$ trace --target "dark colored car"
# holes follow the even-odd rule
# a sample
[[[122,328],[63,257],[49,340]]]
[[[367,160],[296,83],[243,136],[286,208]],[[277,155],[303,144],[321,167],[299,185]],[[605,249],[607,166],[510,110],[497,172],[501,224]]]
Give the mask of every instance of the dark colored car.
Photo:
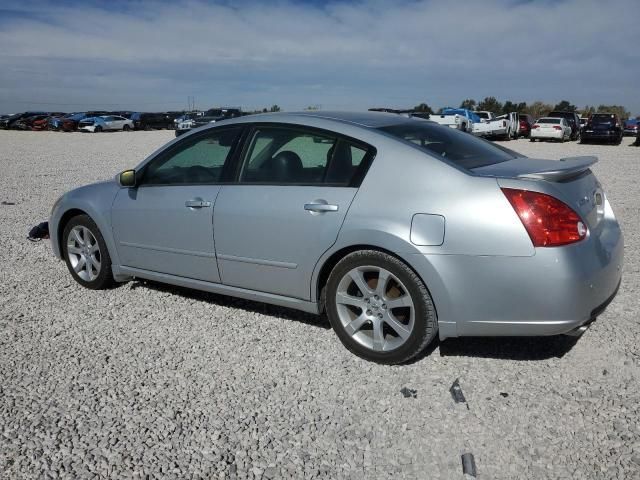
[[[129,117],[134,123],[134,128],[137,130],[164,129],[174,129],[174,121],[175,116],[166,112],[155,113],[135,112]]]
[[[577,112],[557,111],[553,111],[547,115],[547,117],[558,118],[564,118],[569,124],[571,128],[572,132],[569,140],[578,140],[580,137],[580,118]]]
[[[640,128],[638,128],[637,131],[636,135],[636,139],[633,145],[640,147]]]
[[[529,138],[531,133],[531,126],[535,123],[533,117],[528,114],[518,114],[519,120],[519,129],[518,136],[520,137]]]
[[[12,115],[5,119],[0,122],[0,128],[6,129],[19,128],[15,125],[22,120],[31,117],[39,115],[48,115],[47,112],[37,111],[27,112]]]
[[[614,144],[621,144],[623,137],[623,130],[622,123],[617,114],[609,113],[597,113],[590,116],[585,126],[582,130],[580,143],[595,142],[604,142]]]
[[[47,114],[43,114],[41,115],[34,115],[23,118],[14,123],[11,128],[15,129],[24,130],[43,130],[42,125],[46,126],[48,121],[49,115]]]

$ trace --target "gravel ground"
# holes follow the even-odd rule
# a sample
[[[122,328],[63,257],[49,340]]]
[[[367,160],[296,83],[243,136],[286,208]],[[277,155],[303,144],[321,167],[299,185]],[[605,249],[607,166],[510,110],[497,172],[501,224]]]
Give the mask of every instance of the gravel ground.
[[[594,170],[602,182],[624,230],[626,246],[625,277],[617,299],[586,334],[577,341],[566,337],[523,339],[453,339],[434,346],[422,359],[402,367],[384,367],[362,361],[343,348],[324,318],[256,303],[135,281],[110,291],[96,292],[80,288],[51,253],[49,242],[31,243],[24,239],[29,227],[47,218],[54,200],[67,189],[115,175],[172,138],[172,131],[90,134],[0,131],[0,203],[0,222],[0,477],[5,478],[392,478],[463,479],[460,455],[473,452],[479,479],[640,478],[640,379],[639,370],[640,214],[640,148],[629,147],[629,137],[620,147],[530,143],[524,139],[505,144],[532,157],[553,158],[591,153],[601,157]],[[457,377],[468,404],[455,404],[448,390]]]

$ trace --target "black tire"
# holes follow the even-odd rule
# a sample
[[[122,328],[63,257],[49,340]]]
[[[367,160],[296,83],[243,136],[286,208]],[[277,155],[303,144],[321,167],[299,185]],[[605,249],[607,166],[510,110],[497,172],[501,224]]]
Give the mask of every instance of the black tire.
[[[103,130],[101,126],[96,126],[94,129],[94,133],[98,133],[103,131],[101,130]]]
[[[104,239],[99,229],[93,220],[87,215],[78,215],[70,219],[64,227],[61,243],[62,252],[69,271],[76,282],[85,287],[91,289],[98,290],[111,288],[115,285],[115,281],[113,277],[111,259]],[[73,228],[78,226],[87,228],[96,239],[99,247],[100,261],[100,269],[96,278],[92,280],[88,281],[80,277],[75,271],[72,265],[68,251],[69,237]]]
[[[126,123],[123,127],[123,131],[127,132],[131,130],[130,126],[127,124]]]
[[[383,252],[371,250],[364,250],[352,253],[343,258],[333,269],[328,280],[324,297],[327,315],[335,333],[346,348],[354,354],[366,360],[382,364],[392,365],[406,362],[422,352],[435,337],[438,330],[437,318],[432,299],[425,285],[415,272],[399,259]],[[414,326],[406,340],[397,348],[387,351],[376,351],[363,345],[354,339],[345,329],[339,315],[335,299],[339,284],[345,275],[355,268],[367,266],[385,269],[403,283],[413,303],[414,313]]]
[[[530,142],[535,142],[536,140],[534,138],[530,138]]]

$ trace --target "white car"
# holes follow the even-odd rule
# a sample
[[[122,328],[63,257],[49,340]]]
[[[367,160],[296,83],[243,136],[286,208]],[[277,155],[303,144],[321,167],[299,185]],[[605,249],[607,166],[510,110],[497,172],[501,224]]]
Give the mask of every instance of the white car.
[[[93,117],[84,119],[79,122],[78,130],[86,132],[117,131],[115,130],[129,131],[134,129],[134,121],[124,117],[112,115],[105,115],[107,116]]]
[[[537,139],[542,140],[556,140],[562,142],[570,139],[572,130],[568,122],[563,118],[544,117],[537,120],[531,127],[530,141],[533,142]]]

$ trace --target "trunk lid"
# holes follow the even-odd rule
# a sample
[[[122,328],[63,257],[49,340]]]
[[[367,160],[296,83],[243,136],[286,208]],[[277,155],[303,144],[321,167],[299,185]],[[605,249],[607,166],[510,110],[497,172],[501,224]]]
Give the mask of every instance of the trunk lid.
[[[554,196],[564,202],[577,212],[593,231],[604,215],[604,195],[600,184],[589,168],[598,161],[595,156],[565,157],[559,161],[524,158],[518,158],[504,162],[474,169],[472,171],[474,175],[519,180],[531,180],[548,182],[558,194]]]

